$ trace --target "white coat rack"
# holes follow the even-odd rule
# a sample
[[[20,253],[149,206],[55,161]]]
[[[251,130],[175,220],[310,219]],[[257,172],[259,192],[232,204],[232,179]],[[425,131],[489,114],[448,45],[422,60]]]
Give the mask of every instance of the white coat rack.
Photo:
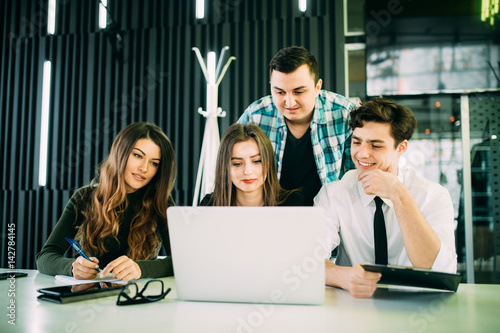
[[[200,157],[193,202],[193,206],[197,206],[199,199],[204,197],[207,194],[213,191],[215,176],[217,152],[220,144],[220,140],[217,117],[224,117],[226,113],[221,108],[217,106],[218,100],[218,87],[224,76],[232,60],[237,59],[231,55],[222,69],[221,67],[226,51],[230,48],[226,46],[221,51],[218,63],[216,66],[215,52],[209,52],[207,56],[207,64],[206,66],[198,48],[194,47],[192,49],[196,54],[207,83],[207,108],[204,112],[201,107],[197,110],[200,114],[207,118]]]

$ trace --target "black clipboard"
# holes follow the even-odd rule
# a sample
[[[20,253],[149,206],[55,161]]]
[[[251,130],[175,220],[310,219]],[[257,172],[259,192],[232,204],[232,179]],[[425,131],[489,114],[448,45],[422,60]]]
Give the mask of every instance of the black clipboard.
[[[410,267],[388,265],[364,264],[362,266],[366,271],[377,272],[382,274],[381,280],[377,283],[386,284],[408,286],[447,290],[456,292],[461,279],[461,275],[434,271],[426,269],[422,269]]]

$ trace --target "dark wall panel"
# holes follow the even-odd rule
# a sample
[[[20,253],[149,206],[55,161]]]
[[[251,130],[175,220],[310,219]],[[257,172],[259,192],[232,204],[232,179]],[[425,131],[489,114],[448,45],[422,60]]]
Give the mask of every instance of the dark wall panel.
[[[297,2],[284,0],[268,1],[239,0],[207,2],[205,19],[195,20],[195,0],[182,1],[146,0],[109,0],[109,22],[113,26],[104,31],[98,29],[98,1],[57,0],[56,27],[54,35],[47,35],[47,0],[22,1],[3,1],[0,5],[1,58],[0,63],[0,166],[0,230],[1,236],[0,267],[7,267],[8,225],[14,223],[16,227],[16,266],[20,268],[35,268],[35,256],[45,241],[74,190],[88,183],[95,175],[96,167],[106,156],[113,139],[119,130],[131,122],[148,121],[158,124],[173,142],[177,156],[178,176],[173,195],[178,205],[190,205],[193,198],[205,120],[198,112],[199,107],[206,108],[206,83],[192,47],[198,47],[204,57],[209,50],[219,53],[223,46],[230,46],[228,54],[236,57],[219,87],[219,105],[228,114],[219,120],[221,133],[239,118],[244,109],[254,100],[269,93],[268,61],[281,47],[303,44],[317,56],[325,87],[334,90],[335,61],[338,48],[332,30],[333,5],[327,0],[313,1],[305,14],[298,11]],[[43,64],[46,60],[52,61],[47,182],[45,188],[38,185]]]

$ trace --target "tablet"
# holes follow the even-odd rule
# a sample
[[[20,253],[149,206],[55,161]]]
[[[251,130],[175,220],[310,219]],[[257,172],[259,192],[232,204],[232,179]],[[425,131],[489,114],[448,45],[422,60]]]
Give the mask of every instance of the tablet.
[[[434,271],[426,269],[422,269],[410,267],[388,265],[364,264],[361,266],[367,271],[378,272],[382,274],[381,280],[378,283],[385,284],[398,285],[418,287],[447,290],[456,292],[461,279],[461,275]]]
[[[98,298],[109,296],[118,295],[123,286],[124,285],[117,285],[113,283],[104,282],[92,283],[51,287],[38,289],[37,291],[43,294],[38,296],[38,299],[58,303],[65,303]]]

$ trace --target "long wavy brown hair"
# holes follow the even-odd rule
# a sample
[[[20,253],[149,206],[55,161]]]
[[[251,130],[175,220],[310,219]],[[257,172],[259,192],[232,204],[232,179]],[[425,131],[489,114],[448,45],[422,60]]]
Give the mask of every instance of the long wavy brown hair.
[[[160,243],[156,232],[158,227],[157,223],[166,221],[166,210],[173,202],[171,195],[176,175],[175,153],[171,142],[159,127],[153,124],[142,122],[137,122],[127,126],[118,133],[113,143],[108,157],[101,164],[98,170],[98,175],[93,182],[97,184],[90,192],[90,197],[84,205],[83,211],[84,221],[79,228],[76,238],[81,242],[84,251],[95,256],[100,256],[107,251],[104,245],[105,239],[111,236],[117,239],[119,229],[120,215],[124,213],[128,205],[135,204],[137,214],[132,220],[128,237],[129,248],[127,256],[134,260],[142,260],[154,258],[157,253]],[[127,202],[127,195],[124,173],[129,157],[135,144],[140,139],[149,139],[159,146],[161,153],[159,168],[152,180],[143,188],[138,191],[143,191],[142,199],[135,203]]]
[[[231,179],[231,161],[233,148],[236,143],[250,140],[254,140],[258,146],[261,158],[264,178],[263,195],[264,206],[275,206],[284,202],[293,191],[287,191],[281,187],[278,180],[273,147],[269,139],[265,133],[260,127],[250,124],[245,125],[241,124],[233,124],[227,129],[222,138],[218,152],[216,166],[215,186],[211,198],[210,203],[214,206],[234,206],[236,203],[236,189]]]

